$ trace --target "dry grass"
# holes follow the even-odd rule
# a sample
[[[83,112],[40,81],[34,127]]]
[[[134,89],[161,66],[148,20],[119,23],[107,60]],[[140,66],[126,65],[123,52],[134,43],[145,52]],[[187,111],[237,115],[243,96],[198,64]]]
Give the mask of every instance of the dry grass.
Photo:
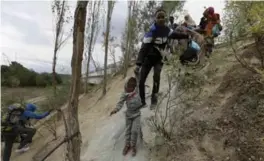
[[[257,82],[258,76],[243,67],[237,62],[229,61],[234,59],[229,50],[218,49],[210,59],[210,65],[195,74],[206,76],[200,87],[203,90],[194,104],[192,101],[191,105],[178,107],[177,112],[173,117],[178,120],[176,124],[177,128],[172,137],[161,146],[152,147],[152,150],[158,152],[153,154],[157,160],[182,161],[259,161],[264,160],[264,144],[263,140],[264,136],[264,97],[261,93],[264,89],[263,85]],[[190,83],[188,77],[183,84],[186,89]],[[190,90],[186,95],[193,95]],[[160,151],[165,151],[164,154],[160,155]],[[188,109],[189,113],[183,113]],[[251,59],[252,57],[247,58]]]
[[[26,100],[37,97],[44,95],[47,95],[49,92],[49,88],[37,88],[33,87],[21,88],[15,88],[1,87],[1,100],[3,101],[7,101],[13,99],[17,99],[18,97],[22,97]]]

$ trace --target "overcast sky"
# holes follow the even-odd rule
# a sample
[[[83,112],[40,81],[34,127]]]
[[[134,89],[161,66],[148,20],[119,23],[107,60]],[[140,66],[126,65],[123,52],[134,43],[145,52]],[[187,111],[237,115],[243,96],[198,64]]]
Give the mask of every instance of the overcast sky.
[[[13,1],[8,0],[4,1],[1,1],[1,52],[5,53],[6,57],[1,54],[1,64],[6,64],[7,60],[12,61],[17,61],[21,63],[25,66],[39,72],[47,71],[51,71],[51,66],[53,54],[54,35],[53,30],[53,25],[51,7],[51,1]],[[213,6],[216,12],[220,13],[221,17],[223,17],[223,13],[224,1],[214,0],[188,0],[184,7],[197,23],[198,24],[204,10],[204,6]],[[112,19],[112,34],[120,39],[125,26],[127,11],[127,5],[126,1],[118,1],[115,6]],[[59,52],[58,55],[58,65],[57,70],[61,73],[70,73],[71,69],[70,64],[72,52],[72,39],[71,37]],[[102,37],[99,33],[97,43],[95,44],[95,48],[93,53],[95,60],[103,64],[104,51],[102,47]],[[68,3],[71,5],[71,11],[73,15],[76,1],[72,1]],[[122,54],[119,48],[116,52],[118,57]]]

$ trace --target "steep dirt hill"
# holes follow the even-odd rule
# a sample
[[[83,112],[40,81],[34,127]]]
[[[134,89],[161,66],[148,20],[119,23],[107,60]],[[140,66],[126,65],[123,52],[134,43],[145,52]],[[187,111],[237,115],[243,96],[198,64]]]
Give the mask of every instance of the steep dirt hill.
[[[259,92],[264,89],[260,84],[255,82],[256,76],[247,70],[241,67],[234,57],[230,49],[225,49],[221,48],[216,50],[210,59],[210,63],[199,71],[197,73],[203,76],[203,83],[200,84],[201,92],[197,98],[191,102],[186,111],[187,106],[177,106],[174,114],[169,117],[178,119],[174,125],[176,129],[170,139],[162,138],[159,142],[155,131],[148,126],[149,118],[153,117],[155,113],[147,108],[142,110],[143,133],[145,143],[140,142],[138,155],[134,158],[128,156],[124,158],[121,154],[124,142],[124,115],[122,111],[110,118],[108,113],[114,108],[124,86],[124,81],[121,76],[114,77],[108,87],[107,95],[102,100],[98,101],[102,91],[98,91],[81,98],[79,106],[79,115],[82,138],[82,161],[121,161],[126,160],[145,161],[149,160],[174,161],[221,161],[225,160],[236,161],[246,161],[250,160],[260,161],[264,159],[263,149],[264,145],[263,139],[264,137],[264,115],[263,96]],[[12,161],[31,160],[33,156],[40,156],[41,146],[49,142],[53,144],[57,142],[51,142],[53,138],[50,132],[45,128],[41,128],[34,140],[30,151],[20,155],[13,153]],[[51,155],[47,160],[50,161],[58,161],[63,160],[63,152],[65,147],[61,146],[58,150]],[[169,87],[165,75],[163,71],[161,85],[161,92],[165,93]],[[64,129],[61,122],[57,126],[57,132],[60,137],[58,140],[62,139],[64,135]],[[152,72],[148,79],[147,84],[151,85],[152,79]],[[254,57],[250,57],[251,62],[256,62]],[[129,75],[133,74],[132,69],[129,69]],[[161,108],[167,106],[163,102]],[[193,93],[186,93],[187,96]]]
[[[264,96],[263,92],[264,88],[262,84],[258,82],[258,76],[250,71],[242,67],[236,60],[231,50],[222,49],[218,49],[210,59],[211,60],[209,65],[196,73],[204,80],[200,87],[201,92],[197,98],[187,106],[177,109],[177,113],[172,118],[182,118],[176,122],[177,129],[171,138],[164,142],[162,146],[152,146],[152,151],[155,151],[152,156],[157,158],[157,160],[186,161],[260,161],[264,159]],[[242,47],[243,51],[239,53],[250,65],[258,63],[257,56],[254,45],[249,45],[246,47]],[[187,96],[193,93],[186,93]],[[160,151],[164,151],[163,155]],[[187,109],[188,113],[185,112]]]

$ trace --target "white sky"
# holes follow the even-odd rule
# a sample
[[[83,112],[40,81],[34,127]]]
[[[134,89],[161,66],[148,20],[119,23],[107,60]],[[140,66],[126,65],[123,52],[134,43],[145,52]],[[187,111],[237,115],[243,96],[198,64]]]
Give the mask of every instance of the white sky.
[[[27,67],[39,72],[48,71],[50,73],[53,54],[53,40],[54,42],[52,19],[51,6],[50,8],[51,1],[13,1],[7,0],[5,1],[1,1],[1,27],[0,31],[1,35],[1,64],[7,64],[7,58],[3,56],[2,52],[7,56],[9,61],[17,61]],[[213,6],[216,12],[220,13],[221,17],[223,17],[223,13],[224,1],[214,0],[188,0],[184,7],[193,18],[198,25],[204,9],[204,6]],[[112,31],[113,35],[118,37],[119,41],[124,28],[127,12],[127,6],[126,1],[118,1],[115,6],[112,19],[112,25],[113,27]],[[58,55],[58,66],[57,70],[61,73],[70,73],[71,69],[70,63],[72,52],[72,37],[60,51]],[[100,32],[93,54],[96,60],[103,64],[104,51],[102,47],[102,37]],[[70,12],[74,13],[75,1],[69,2],[72,7]],[[121,55],[120,49],[116,50],[117,57]]]

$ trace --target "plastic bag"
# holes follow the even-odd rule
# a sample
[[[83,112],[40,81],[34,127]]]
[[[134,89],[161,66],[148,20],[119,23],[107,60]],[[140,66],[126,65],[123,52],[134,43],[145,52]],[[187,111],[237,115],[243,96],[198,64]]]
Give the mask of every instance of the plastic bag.
[[[191,47],[197,51],[200,51],[201,47],[200,49],[199,43],[198,45],[195,41],[192,40],[190,44],[190,48]]]
[[[215,24],[212,30],[213,36],[216,37],[220,35],[220,27],[217,23],[216,26]]]

